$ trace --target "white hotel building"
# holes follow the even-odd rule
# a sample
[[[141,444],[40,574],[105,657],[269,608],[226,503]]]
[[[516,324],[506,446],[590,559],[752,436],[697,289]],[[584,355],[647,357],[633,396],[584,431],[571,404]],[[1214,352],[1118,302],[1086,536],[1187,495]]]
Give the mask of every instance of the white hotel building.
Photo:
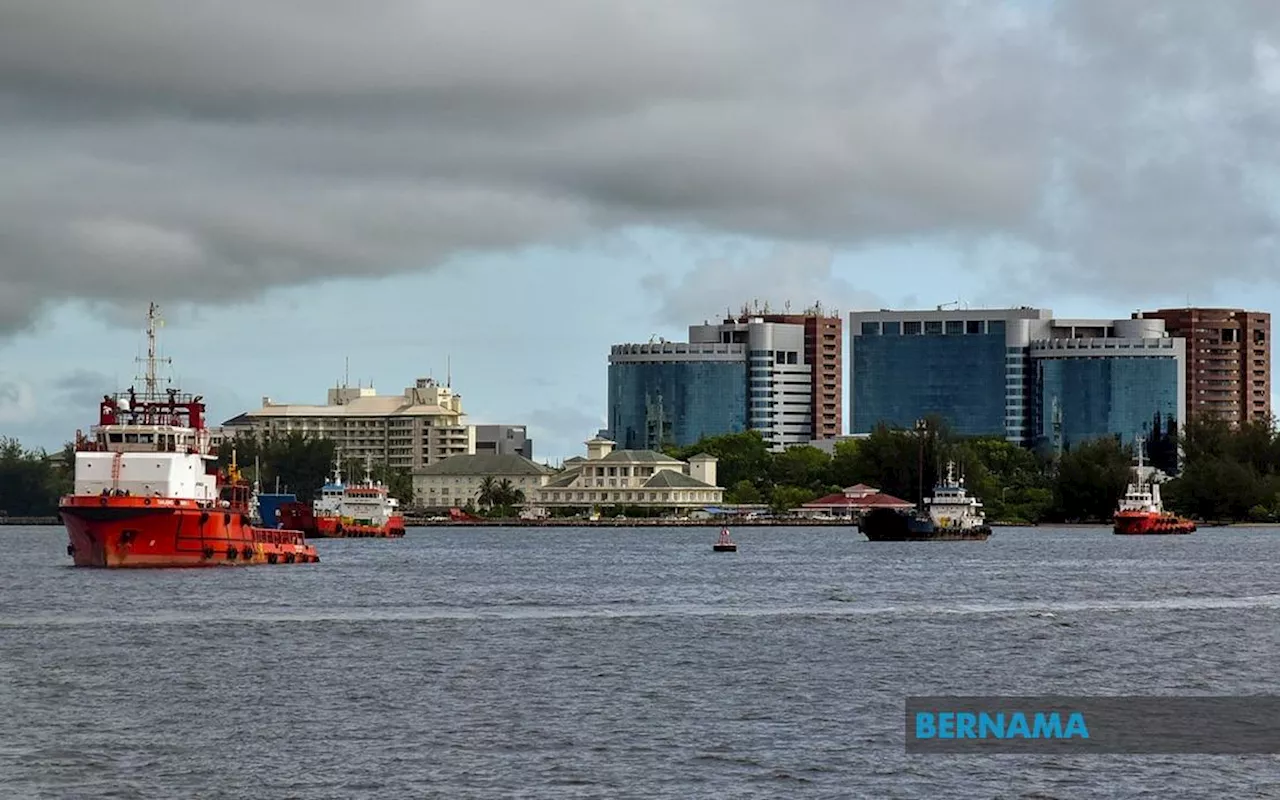
[[[405,470],[420,469],[454,455],[470,455],[476,452],[476,427],[463,423],[462,396],[430,378],[420,378],[400,395],[377,395],[372,387],[337,387],[329,389],[327,405],[280,404],[264,397],[262,408],[249,411],[225,422],[222,427],[225,433],[245,433],[283,435],[296,432],[309,436],[334,440],[345,458],[362,459],[367,457],[374,463]]]

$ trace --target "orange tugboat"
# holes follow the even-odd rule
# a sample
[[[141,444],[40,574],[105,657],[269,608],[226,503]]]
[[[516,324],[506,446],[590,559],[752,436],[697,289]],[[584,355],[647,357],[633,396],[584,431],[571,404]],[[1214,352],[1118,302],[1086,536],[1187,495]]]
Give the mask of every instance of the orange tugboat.
[[[1197,530],[1195,522],[1164,511],[1158,485],[1144,478],[1143,471],[1144,467],[1143,454],[1144,441],[1140,436],[1136,441],[1138,460],[1134,483],[1129,484],[1114,516],[1114,533],[1120,535],[1155,535],[1188,534]]]
[[[233,463],[224,473],[217,472],[204,419],[203,398],[168,389],[163,395],[157,390],[155,333],[158,307],[152,302],[148,317],[148,349],[145,393],[139,397],[134,390],[102,398],[99,422],[86,437],[77,432],[73,494],[61,497],[59,511],[70,538],[67,550],[75,565],[119,568],[208,566],[319,562],[319,557],[300,531],[263,527],[254,518],[254,492]]]

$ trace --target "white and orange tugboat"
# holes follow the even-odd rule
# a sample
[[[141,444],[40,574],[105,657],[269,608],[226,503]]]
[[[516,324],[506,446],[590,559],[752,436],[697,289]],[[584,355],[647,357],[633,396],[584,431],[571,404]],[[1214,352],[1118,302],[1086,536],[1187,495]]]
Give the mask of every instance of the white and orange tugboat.
[[[138,396],[134,389],[102,398],[98,422],[87,437],[77,432],[73,493],[61,498],[59,510],[70,539],[67,550],[75,565],[118,568],[212,566],[319,562],[318,556],[299,531],[260,526],[254,518],[254,490],[240,474],[234,461],[224,473],[218,470],[204,416],[202,397],[182,393],[175,389],[158,390],[156,346],[157,306],[152,302],[148,316],[145,392]]]
[[[1136,440],[1137,464],[1134,483],[1129,484],[1114,516],[1114,533],[1120,535],[1156,535],[1189,534],[1197,529],[1196,523],[1164,510],[1158,485],[1144,477],[1144,462],[1143,457],[1144,439],[1140,437]]]

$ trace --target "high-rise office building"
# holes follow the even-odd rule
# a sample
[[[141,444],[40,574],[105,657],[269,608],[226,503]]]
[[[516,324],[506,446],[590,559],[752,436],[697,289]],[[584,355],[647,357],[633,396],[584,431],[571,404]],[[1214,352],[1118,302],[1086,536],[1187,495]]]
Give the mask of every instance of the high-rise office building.
[[[807,358],[804,325],[764,321],[764,317],[748,317],[742,320],[727,319],[717,324],[692,325],[689,329],[690,343],[739,343],[747,346],[748,386],[748,428],[759,432],[773,449],[779,450],[788,446],[808,443],[813,429],[813,369]]]
[[[706,436],[756,429],[773,450],[810,442],[813,426],[813,369],[805,354],[805,325],[767,322],[760,317],[689,326],[689,341],[614,345],[609,356],[609,437],[625,449],[654,449],[667,444],[684,447]]]
[[[660,450],[664,445],[687,446],[704,437],[745,431],[747,426],[747,348],[745,344],[657,342],[615,345],[611,348],[608,371],[608,438],[626,450]]]
[[[917,420],[933,414],[941,416],[959,435],[1003,435],[1012,441],[1026,443],[1030,438],[1031,377],[1028,347],[1034,331],[1050,320],[1051,311],[1026,308],[856,312],[850,314],[850,433],[868,433],[881,423],[911,428]]]
[[[1243,421],[1262,421],[1269,418],[1271,411],[1270,346],[1270,314],[1241,309],[1202,308],[1188,307],[1135,313],[1134,318],[1155,318],[1163,320],[1170,335],[1186,339],[1187,375],[1185,385],[1185,406],[1191,418],[1206,416],[1237,424]]]
[[[1008,441],[1026,445],[1076,442],[1116,434],[1126,441],[1145,432],[1156,417],[1181,423],[1187,410],[1182,400],[1185,353],[1183,341],[1169,335],[1158,320],[1054,320],[1050,310],[1025,308],[858,312],[850,315],[851,433],[867,433],[880,423],[907,428],[928,415],[939,415],[960,435],[1003,435]]]
[[[1029,348],[1033,374],[1032,443],[1039,447],[1061,451],[1086,441],[1113,434],[1126,444],[1141,436],[1148,436],[1157,421],[1162,431],[1172,422],[1180,425],[1185,419],[1185,340],[1167,335],[1162,320],[1055,320],[1049,336],[1031,341]]]
[[[772,313],[767,309],[754,311],[744,306],[734,321],[744,323],[754,316],[768,323],[799,325],[804,327],[804,357],[811,369],[812,400],[811,418],[812,422],[811,440],[832,439],[843,434],[843,318],[837,313],[827,313],[819,302],[799,313]]]

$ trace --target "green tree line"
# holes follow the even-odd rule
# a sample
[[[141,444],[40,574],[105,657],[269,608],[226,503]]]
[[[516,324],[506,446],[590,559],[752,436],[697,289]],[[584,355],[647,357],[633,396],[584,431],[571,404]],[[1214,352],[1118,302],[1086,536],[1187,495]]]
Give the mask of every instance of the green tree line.
[[[71,492],[73,481],[74,447],[68,444],[61,454],[52,455],[41,449],[26,449],[16,438],[0,437],[0,511],[10,516],[51,516],[57,513],[58,501],[60,497]]]
[[[248,481],[259,478],[261,491],[267,493],[276,491],[277,481],[281,492],[293,492],[300,500],[311,501],[333,474],[336,447],[332,440],[308,437],[295,431],[281,436],[241,437],[223,442],[219,450],[219,468],[226,468],[234,454],[239,470]],[[375,463],[368,470],[373,480],[386,484],[391,496],[398,499],[402,508],[413,504],[412,479],[408,472]],[[343,481],[348,484],[362,481],[367,473],[364,459],[344,458],[341,466]],[[255,476],[255,463],[262,473]]]
[[[955,461],[969,491],[983,501],[989,519],[1017,523],[1064,522],[1097,522],[1109,520],[1133,475],[1135,449],[1110,436],[1063,448],[1062,453],[1038,452],[995,437],[962,437],[953,435],[939,418],[930,418],[921,431],[879,426],[867,438],[836,443],[833,455],[811,446],[798,446],[773,454],[756,431],[710,437],[685,448],[667,448],[666,453],[684,460],[702,451],[718,457],[718,483],[726,488],[726,503],[765,503],[779,513],[859,482],[912,502],[929,493],[948,461]],[[1271,419],[1234,427],[1217,420],[1195,421],[1181,429],[1157,418],[1148,430],[1144,457],[1171,478],[1161,486],[1166,509],[1206,521],[1280,521],[1280,437]]]
[[[1187,426],[1180,439],[1184,455],[1183,468],[1178,477],[1161,490],[1166,507],[1202,520],[1280,522],[1280,436],[1272,419],[1244,424],[1234,428],[1224,422],[1215,420],[1203,421]]]

